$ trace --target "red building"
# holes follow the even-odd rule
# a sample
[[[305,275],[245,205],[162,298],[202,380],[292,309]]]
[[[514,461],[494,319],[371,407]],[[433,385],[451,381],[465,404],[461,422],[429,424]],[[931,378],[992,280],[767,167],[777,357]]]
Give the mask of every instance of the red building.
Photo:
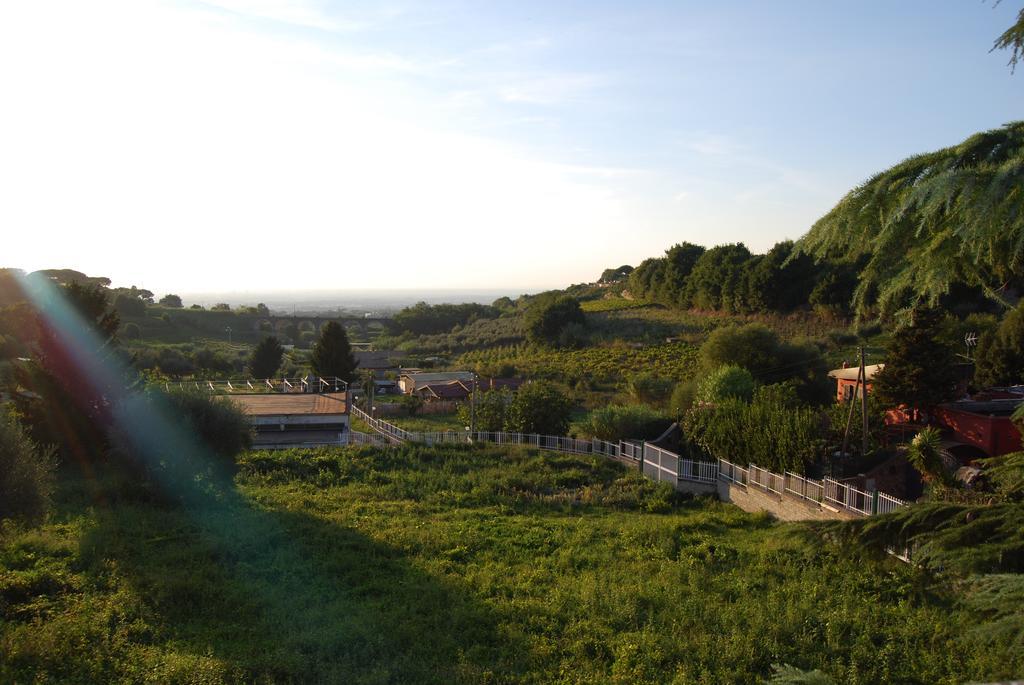
[[[902,428],[900,442],[907,439],[930,422],[943,428],[945,448],[964,462],[976,458],[998,456],[1023,449],[1020,432],[1011,419],[1011,415],[1024,401],[1024,389],[1012,388],[1004,391],[989,391],[969,399],[943,404],[926,413],[909,412],[899,407],[887,411],[886,422],[897,431]],[[858,384],[858,367],[832,370],[829,375],[837,380],[837,401],[843,403],[861,397],[863,384]],[[871,380],[885,365],[878,364],[865,367],[869,396],[872,388]]]
[[[859,367],[854,366],[829,371],[829,376],[837,379],[837,393],[836,398],[838,402],[846,402],[852,399],[861,397],[861,390],[858,384]],[[865,370],[868,391],[870,394],[872,387],[872,380],[876,374],[884,368],[884,364],[866,365]]]
[[[997,456],[1022,450],[1021,434],[1012,421],[1011,416],[1024,399],[991,400],[987,401],[965,400],[941,405],[933,410],[932,415],[936,422],[950,432],[949,437],[959,442],[975,447],[987,456]]]

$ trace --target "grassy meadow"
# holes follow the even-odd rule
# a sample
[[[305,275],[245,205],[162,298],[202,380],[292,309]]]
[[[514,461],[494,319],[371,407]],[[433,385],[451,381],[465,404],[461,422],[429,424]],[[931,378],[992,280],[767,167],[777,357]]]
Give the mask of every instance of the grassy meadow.
[[[40,529],[5,528],[0,539],[0,682],[314,682],[751,683],[769,674],[774,663],[821,669],[843,683],[950,683],[1005,677],[1024,668],[1024,656],[1001,644],[984,644],[971,637],[976,619],[906,564],[853,557],[808,538],[801,530],[709,500],[685,500],[613,462],[594,458],[478,448],[405,448],[388,452],[369,448],[246,454],[233,481],[209,487],[203,500],[185,508],[146,499],[108,475],[62,477],[58,511]]]

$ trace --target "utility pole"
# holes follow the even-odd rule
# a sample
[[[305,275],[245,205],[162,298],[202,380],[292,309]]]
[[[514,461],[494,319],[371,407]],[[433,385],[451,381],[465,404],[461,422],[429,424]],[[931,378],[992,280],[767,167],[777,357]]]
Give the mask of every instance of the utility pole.
[[[864,350],[863,346],[859,346],[858,351],[860,362],[858,369],[858,373],[853,395],[850,400],[850,406],[844,434],[841,457],[845,458],[848,452],[849,444],[849,434],[852,424],[852,419],[856,404],[857,393],[861,388],[861,384],[867,380],[864,377],[865,372],[864,363]],[[863,417],[866,424],[866,410]]]
[[[863,381],[863,385],[861,395],[862,417],[862,457],[866,455],[868,451],[868,393],[866,373],[864,346],[860,346],[860,369],[859,374]]]
[[[475,372],[473,374],[473,385],[471,395],[471,409],[470,436],[471,441],[476,431],[475,405],[477,386],[477,376]]]

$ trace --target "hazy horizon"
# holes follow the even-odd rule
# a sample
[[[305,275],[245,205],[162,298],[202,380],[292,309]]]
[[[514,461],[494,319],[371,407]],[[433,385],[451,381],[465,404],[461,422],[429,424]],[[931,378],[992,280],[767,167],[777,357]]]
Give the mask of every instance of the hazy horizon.
[[[186,307],[195,304],[207,306],[220,302],[225,302],[233,306],[240,305],[254,306],[259,303],[266,304],[271,310],[294,309],[299,311],[312,309],[321,310],[339,309],[356,310],[394,310],[422,301],[431,304],[457,304],[473,302],[488,304],[505,295],[514,299],[520,295],[538,292],[512,289],[446,289],[440,288],[404,289],[369,288],[365,289],[336,289],[279,291],[251,290],[212,292],[178,293]]]

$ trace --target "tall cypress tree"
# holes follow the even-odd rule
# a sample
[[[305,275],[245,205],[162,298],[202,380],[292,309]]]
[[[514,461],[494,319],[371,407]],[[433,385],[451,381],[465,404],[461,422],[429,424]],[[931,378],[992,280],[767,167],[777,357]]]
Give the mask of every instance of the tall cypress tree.
[[[276,337],[268,336],[263,339],[254,350],[250,358],[249,365],[250,371],[254,378],[262,379],[274,377],[281,365],[284,351]]]
[[[884,369],[874,378],[873,387],[880,400],[891,406],[905,405],[913,408],[926,409],[955,398],[957,377],[955,352],[939,338],[943,313],[938,309],[929,307],[917,307],[913,312],[912,323],[894,333],[890,343]]]
[[[311,367],[314,374],[321,377],[337,377],[346,381],[351,381],[354,376],[357,363],[352,352],[348,338],[344,328],[338,323],[333,321],[326,324],[322,330],[319,338],[314,345],[311,356]]]

